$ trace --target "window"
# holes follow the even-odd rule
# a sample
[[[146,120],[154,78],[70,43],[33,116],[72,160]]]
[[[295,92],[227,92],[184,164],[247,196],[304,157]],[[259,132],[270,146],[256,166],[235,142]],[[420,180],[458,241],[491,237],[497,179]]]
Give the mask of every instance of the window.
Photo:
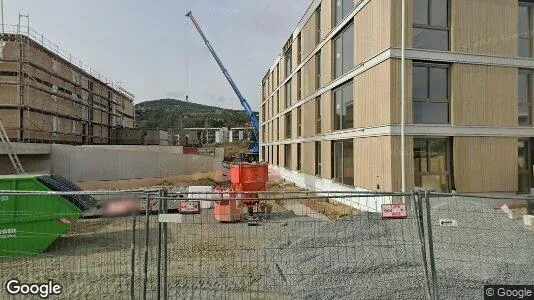
[[[321,129],[322,123],[321,105],[320,96],[315,99],[316,123],[316,131],[315,129],[316,134],[317,134],[321,133],[322,127]]]
[[[321,86],[321,53],[320,51],[316,53],[315,58],[316,75],[315,82],[315,88],[316,90],[320,88]]]
[[[291,112],[289,112],[285,114],[285,137],[286,139],[290,139],[291,137],[291,127],[292,123],[291,116]]]
[[[351,12],[354,8],[355,4],[355,0],[335,0],[334,3],[334,17],[335,15],[334,22],[335,22],[334,26],[336,26],[342,22]]]
[[[276,97],[276,101],[273,101],[272,106],[274,108],[274,104],[275,102],[280,103],[281,99],[280,101],[280,90],[277,90]],[[272,111],[271,116],[271,117],[275,115],[274,114]],[[272,110],[274,111],[274,109]]]
[[[279,146],[280,145],[276,145],[276,165],[280,165],[279,160],[280,162]],[[273,145],[273,149],[274,151],[274,147]]]
[[[354,185],[354,175],[353,152],[353,140],[348,140],[346,141],[338,141],[334,142],[333,162],[334,170],[334,180],[341,183],[352,186]]]
[[[283,78],[286,78],[291,75],[292,69],[292,49],[290,46],[289,48],[285,53],[285,77]]]
[[[302,60],[301,61],[302,56],[301,41],[301,34],[299,33],[297,37],[297,63],[300,64]]]
[[[285,108],[289,108],[291,105],[292,100],[291,97],[291,88],[292,80],[290,80],[286,83],[285,90]]]
[[[301,111],[301,107],[300,105],[297,109],[297,137],[301,137],[302,135],[302,124]]]
[[[285,146],[284,144],[284,156],[285,158],[284,165],[286,169],[291,169],[291,146],[290,144],[286,144]]]
[[[52,134],[53,136],[57,136],[57,134],[59,131],[60,124],[60,120],[57,116],[53,116],[52,119]]]
[[[297,166],[296,170],[299,171],[301,170],[302,163],[301,158],[302,158],[301,151],[301,144],[299,144],[301,143],[297,144]]]
[[[415,179],[415,186],[423,188],[430,189],[442,192],[446,192],[450,191],[450,143],[449,139],[424,139],[414,138],[414,157]]]
[[[281,125],[280,118],[277,118],[276,121],[277,122],[277,126],[276,137],[277,141],[280,140],[280,127]]]
[[[77,122],[74,120],[72,120],[72,125],[71,130],[72,128],[71,132],[72,134],[76,134],[77,132]]]
[[[315,175],[320,177],[321,175],[321,142],[315,142]]]
[[[316,44],[317,44],[322,40],[321,31],[321,6],[319,5],[315,12],[316,24],[316,34],[315,38],[316,40]]]
[[[519,70],[518,79],[518,126],[531,126],[532,124],[531,112],[532,108],[532,93],[531,89],[532,79],[532,73],[527,70]]]
[[[532,148],[531,140],[527,139],[519,139],[518,142],[518,192],[523,193],[530,193],[531,169],[530,170],[529,158]]]
[[[297,73],[297,101],[300,101],[302,98],[302,88],[301,77],[301,73],[300,69]]]
[[[414,63],[413,72],[413,122],[420,124],[445,124],[449,123],[449,72],[448,65],[419,63]]]
[[[449,0],[414,0],[413,33],[413,47],[417,48],[437,50],[449,50]]]
[[[261,150],[262,154],[261,159],[263,161],[265,161],[266,155],[266,147],[264,146],[261,147],[262,151]]]
[[[354,66],[354,27],[352,21],[346,28],[333,39],[334,47],[334,78],[337,78],[349,72]]]
[[[531,22],[532,10],[532,5],[528,3],[523,2],[519,2],[518,11],[518,57],[532,57],[532,37],[531,30],[532,26]]]
[[[353,85],[351,80],[350,82],[334,90],[334,109],[335,113],[334,120],[334,130],[341,130],[351,128],[353,128]]]

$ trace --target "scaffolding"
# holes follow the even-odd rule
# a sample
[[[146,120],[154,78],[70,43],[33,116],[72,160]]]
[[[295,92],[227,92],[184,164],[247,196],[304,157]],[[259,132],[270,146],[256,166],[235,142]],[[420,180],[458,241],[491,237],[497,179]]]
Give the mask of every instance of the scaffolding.
[[[3,91],[11,101],[0,101],[0,119],[5,119],[6,132],[11,140],[22,142],[34,142],[80,144],[116,144],[116,129],[125,127],[129,128],[133,127],[134,112],[133,107],[134,95],[71,55],[30,27],[29,15],[19,14],[18,25],[5,25],[2,37],[0,75],[0,81]],[[16,84],[16,96],[11,98],[10,89]],[[16,122],[13,114],[16,110]],[[16,76],[17,82],[13,80]]]

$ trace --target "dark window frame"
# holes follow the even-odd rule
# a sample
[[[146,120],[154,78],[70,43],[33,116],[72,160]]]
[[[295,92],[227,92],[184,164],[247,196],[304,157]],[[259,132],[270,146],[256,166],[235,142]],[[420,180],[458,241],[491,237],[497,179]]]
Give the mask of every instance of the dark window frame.
[[[332,100],[333,110],[333,116],[332,120],[333,124],[333,131],[338,131],[350,129],[354,128],[355,121],[354,118],[354,83],[352,78],[333,89],[332,90],[332,94],[333,102]],[[336,112],[336,92],[341,90],[341,101],[342,106],[348,106],[344,101],[344,95],[343,90],[347,85],[352,85],[352,91],[351,95],[352,101],[352,126],[348,125],[344,127],[343,115],[340,115],[339,124],[336,124],[337,113]]]
[[[356,42],[354,36],[354,30],[355,22],[353,21],[347,24],[343,29],[332,38],[332,65],[333,79],[339,78],[349,73],[355,66],[355,58],[354,51]],[[353,31],[352,34],[353,45],[352,43],[352,51],[350,51],[350,55],[352,55],[352,65],[348,70],[344,70],[345,55],[347,54],[343,50],[343,41],[347,32],[351,27]],[[337,41],[341,39],[341,69],[338,75],[338,73],[336,61],[336,57]]]
[[[424,67],[428,69],[427,84],[427,91],[430,95],[430,69],[432,68],[447,69],[447,99],[433,99],[428,96],[427,98],[415,98],[412,90],[412,110],[415,110],[415,103],[447,103],[447,123],[420,123],[416,122],[415,117],[415,112],[412,113],[414,119],[412,124],[451,124],[451,65],[449,64],[438,63],[430,62],[414,61],[412,65],[413,69],[417,67]],[[412,78],[413,81],[413,75]]]
[[[297,110],[297,137],[302,137],[302,114],[301,110],[302,106],[298,106],[296,110]]]
[[[432,2],[440,0],[424,0],[428,2],[427,21],[428,24],[421,24],[414,21],[412,24],[412,30],[417,28],[418,29],[423,29],[441,31],[447,31],[447,49],[440,49],[436,51],[451,51],[451,25],[452,21],[451,12],[452,7],[451,4],[451,0],[447,0],[447,26],[431,25],[432,21],[431,18],[432,6]],[[414,43],[415,45],[415,34],[413,34]],[[415,9],[415,2],[414,4],[414,11]],[[420,49],[425,49],[424,47]],[[415,12],[412,13],[415,15]]]
[[[290,46],[284,55],[285,69],[285,77],[283,78],[287,78],[291,75],[293,67],[292,62],[292,47]]]
[[[292,148],[291,144],[284,144],[284,167],[287,169],[291,169],[291,164]]]
[[[314,13],[316,18],[316,31],[315,33],[316,45],[320,43],[322,41],[321,22],[321,5],[319,5],[315,11]]]
[[[316,118],[315,127],[316,125],[315,132],[316,134],[320,134],[322,131],[322,119],[321,100],[321,96],[319,96],[315,98],[315,102]]]
[[[416,177],[429,176],[433,176],[440,175],[447,176],[447,186],[444,192],[450,192],[453,188],[454,181],[452,177],[453,171],[452,142],[452,138],[448,137],[418,137],[414,139],[414,162],[415,160],[415,145],[417,141],[425,141],[426,163],[427,171],[420,171],[416,169],[414,164],[414,181]],[[443,172],[437,172],[431,170],[431,158],[428,154],[432,152],[430,152],[430,141],[446,141],[445,157],[446,163],[445,162],[446,170]]]
[[[284,135],[286,139],[291,139],[291,135],[292,117],[291,112],[287,112],[284,116],[285,126],[285,135]]]
[[[315,69],[316,73],[315,84],[315,90],[317,90],[322,87],[321,86],[321,50],[319,50],[315,55]]]
[[[290,79],[285,85],[284,89],[285,101],[285,107],[286,109],[290,107],[291,105],[292,99],[291,95],[292,83],[292,79]]]
[[[354,164],[354,139],[349,139],[347,140],[338,140],[332,141],[332,163],[333,173],[332,180],[337,183],[351,187],[355,186],[354,181],[355,178],[354,173],[355,169]],[[345,144],[349,143],[353,144],[352,145],[352,152],[351,150],[352,158],[352,168],[353,172],[352,176],[352,182],[348,183],[344,181],[345,177],[346,177],[344,173],[345,169],[345,157],[342,155],[345,151]],[[341,173],[340,178],[338,178],[336,159],[341,159]],[[336,156],[336,144],[341,144],[341,156]]]
[[[315,150],[315,176],[321,177],[322,172],[321,167],[322,169],[322,152],[321,143],[320,141],[316,141],[314,144]]]
[[[528,100],[526,105],[519,105],[521,104],[519,97],[519,92],[518,95],[518,126],[521,127],[531,127],[532,125],[532,110],[533,102],[532,104],[533,94],[532,88],[533,78],[533,71],[529,69],[519,69],[518,71],[518,75],[522,74],[527,75],[527,98]],[[519,114],[520,108],[521,106],[525,107],[526,106],[528,109],[528,124],[526,125],[521,125],[519,121]],[[519,79],[518,81],[518,86],[519,84]]]
[[[347,10],[347,14],[343,15],[343,11],[345,10],[344,4],[346,3],[342,0],[338,0],[341,1],[341,13],[342,17],[338,20],[338,16],[339,12],[337,8],[336,1],[332,1],[332,6],[333,4],[332,11],[332,28],[334,28],[343,22],[352,12],[357,6],[357,4],[352,1],[353,6],[351,10]]]
[[[297,143],[297,150],[296,148],[297,154],[297,165],[296,169],[297,171],[301,171],[302,167],[302,145],[301,143]]]
[[[534,3],[519,1],[518,3],[518,7],[525,7],[528,9],[528,32],[525,37],[524,33],[519,32],[519,8],[518,9],[518,57],[531,58],[532,58],[534,53],[533,40],[533,25]],[[519,54],[520,48],[520,41],[523,40],[531,41],[528,43],[529,47],[529,52],[527,56],[523,56]]]

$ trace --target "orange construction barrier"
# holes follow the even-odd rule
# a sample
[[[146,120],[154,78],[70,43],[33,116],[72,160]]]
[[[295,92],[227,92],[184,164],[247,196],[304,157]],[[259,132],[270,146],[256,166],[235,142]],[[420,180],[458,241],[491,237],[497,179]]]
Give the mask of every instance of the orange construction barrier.
[[[228,198],[228,200],[215,201],[214,206],[214,215],[215,219],[219,222],[235,222],[243,220],[243,213],[241,203],[239,199],[235,199],[235,194],[227,194],[228,190],[224,190],[221,188],[215,188],[214,191],[222,193],[215,196],[219,198]]]

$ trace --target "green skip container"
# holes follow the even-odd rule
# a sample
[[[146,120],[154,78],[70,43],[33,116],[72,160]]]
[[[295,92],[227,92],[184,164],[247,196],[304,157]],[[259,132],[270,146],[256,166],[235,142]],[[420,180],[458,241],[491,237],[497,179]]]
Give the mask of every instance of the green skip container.
[[[70,230],[74,222],[81,217],[84,212],[94,206],[96,202],[94,198],[86,195],[47,195],[46,192],[57,191],[80,191],[81,189],[65,178],[53,175],[7,175],[0,176],[0,259],[18,256],[40,254],[47,250],[54,241]],[[44,193],[37,195],[17,195],[2,193],[1,191],[35,191]]]

